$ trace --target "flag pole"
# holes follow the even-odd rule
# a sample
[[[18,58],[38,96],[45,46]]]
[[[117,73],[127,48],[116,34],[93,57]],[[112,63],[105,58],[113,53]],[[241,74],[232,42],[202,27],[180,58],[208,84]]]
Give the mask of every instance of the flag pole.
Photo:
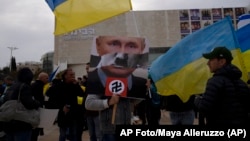
[[[111,123],[114,124],[115,122],[115,117],[117,106],[117,104],[114,104],[113,107],[112,115],[112,119]]]

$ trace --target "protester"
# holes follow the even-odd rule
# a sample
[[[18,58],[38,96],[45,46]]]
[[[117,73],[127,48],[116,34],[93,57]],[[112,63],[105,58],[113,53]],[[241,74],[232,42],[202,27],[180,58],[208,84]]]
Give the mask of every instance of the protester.
[[[11,99],[18,99],[19,91],[20,89],[20,100],[26,109],[38,109],[41,105],[39,101],[33,99],[31,87],[31,82],[33,78],[33,74],[31,70],[30,69],[25,67],[25,68],[20,69],[17,74],[17,83],[13,84],[9,89],[11,91],[12,89],[13,93],[8,97]],[[6,140],[9,141],[29,141],[31,140],[32,128],[33,128],[31,124],[21,121],[16,120],[12,120],[12,121],[4,123],[4,130],[6,134]],[[10,99],[5,99],[8,100]]]
[[[90,141],[101,141],[101,135],[99,119],[99,113],[98,111],[88,110],[86,108],[86,112],[85,114],[87,122],[88,131],[89,133]],[[86,65],[86,71],[88,74],[90,65],[89,61]],[[87,86],[87,75],[83,75],[86,76],[86,81],[84,83],[86,88]],[[85,101],[87,96],[86,94]]]
[[[146,113],[147,121],[149,126],[158,126],[160,121],[161,115],[161,97],[157,90],[157,89],[153,80],[151,77],[151,75],[149,75],[148,78],[148,93],[146,101]]]
[[[77,83],[80,85],[82,85],[82,77],[78,77],[77,79]]]
[[[31,84],[32,92],[33,95],[35,99],[39,101],[41,103],[41,107],[44,108],[45,104],[44,90],[44,86],[48,83],[49,79],[49,77],[47,73],[45,72],[41,72],[41,74],[40,72],[36,81]],[[37,141],[39,135],[43,135],[44,134],[43,129],[44,128],[34,128],[32,131],[31,141]]]
[[[14,84],[14,78],[11,76],[6,76],[4,79],[4,83],[5,85],[3,90],[3,94],[0,95],[0,105],[2,105],[2,104],[5,100],[4,101],[5,97],[5,93],[8,89],[9,88]]]
[[[134,105],[133,116],[132,114],[131,120],[131,124],[134,125],[146,125],[147,123],[147,111],[146,107],[147,105],[146,100],[143,100],[139,103]]]
[[[54,89],[56,94],[52,94],[61,97],[57,99],[57,104],[55,105],[59,106],[59,110],[57,118],[57,123],[59,127],[59,141],[66,141],[67,139],[71,141],[80,141],[82,140],[82,136],[84,124],[84,106],[83,101],[84,93],[82,89],[78,83],[76,83],[75,73],[71,68],[67,68],[69,69],[64,70],[61,77],[62,77],[62,82],[61,82],[57,85],[55,85],[53,89]]]
[[[225,47],[216,47],[209,53],[202,54],[204,58],[209,59],[207,64],[210,70],[213,75],[210,79],[208,79],[205,91],[203,94],[195,99],[195,106],[197,107],[198,111],[203,113],[206,119],[206,125],[223,126],[232,126],[236,125],[247,126],[247,120],[249,104],[250,99],[249,98],[250,92],[248,87],[246,83],[241,79],[242,73],[240,69],[231,63],[233,57],[230,51]]]
[[[3,94],[0,95],[0,106],[6,101],[5,98],[6,91],[14,84],[14,79],[13,77],[8,75],[8,77],[7,75],[4,79],[4,82],[5,86],[3,88]],[[0,141],[4,140],[2,141],[6,140],[6,135],[4,131],[3,130],[3,124],[4,123],[0,122]]]
[[[55,78],[54,78],[50,84],[49,88],[48,89],[45,94],[48,98],[48,99],[45,105],[45,108],[50,109],[58,109],[60,108],[60,104],[58,99],[62,98],[61,97],[58,87],[59,87],[58,84],[59,86],[62,82],[61,78],[59,76]]]
[[[7,75],[4,79],[5,86],[5,90],[3,91],[7,91],[8,88],[13,85],[14,81],[15,82],[13,77],[8,75],[8,77]]]
[[[145,98],[147,89],[146,83],[147,81],[145,78],[139,77],[132,74],[139,65],[140,67],[139,57],[142,57],[143,51],[145,47],[145,42],[143,38],[131,38],[127,37],[107,36],[100,36],[96,38],[96,49],[101,59],[96,69],[88,73],[88,78],[87,87],[86,91],[88,95],[85,103],[86,109],[99,111],[100,124],[100,129],[102,133],[102,141],[116,141],[115,134],[116,125],[126,125],[130,124],[131,120],[131,112],[133,111],[131,108],[131,104],[136,101],[131,97]],[[111,83],[107,81],[113,79],[116,85],[118,82],[117,89],[110,90],[109,87]],[[113,109],[115,106],[115,115],[113,119],[112,117]],[[110,93],[110,96],[105,95]],[[126,96],[122,96],[123,93]],[[124,98],[129,97],[131,98]]]
[[[88,77],[87,75],[83,75],[82,80],[82,85],[86,87],[87,83]]]
[[[168,96],[164,96],[164,98],[166,102],[166,111],[169,111],[169,114],[172,126],[173,125],[193,125],[194,123],[195,117],[194,104],[194,100],[195,96],[193,95],[189,98],[187,102],[183,102],[177,95],[172,95]]]
[[[0,79],[0,94],[1,96],[4,92],[5,87],[4,80]]]
[[[147,85],[148,89],[146,96],[146,99],[139,103],[140,104],[135,105],[134,116],[138,116],[139,118],[139,120],[134,120],[132,124],[139,125],[137,124],[143,125],[154,126],[158,126],[160,121],[161,115],[161,96],[158,94],[156,86],[151,77],[151,75],[148,75]]]

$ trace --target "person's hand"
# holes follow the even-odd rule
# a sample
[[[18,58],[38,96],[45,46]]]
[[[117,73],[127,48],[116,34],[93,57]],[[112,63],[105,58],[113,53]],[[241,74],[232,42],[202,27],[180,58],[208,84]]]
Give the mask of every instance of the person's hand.
[[[132,125],[142,125],[142,120],[137,116],[133,116],[131,119]]]
[[[133,122],[133,125],[142,125],[142,120],[137,120]]]
[[[70,110],[70,105],[65,105],[63,108],[63,111],[66,115]]]
[[[110,106],[118,103],[119,101],[120,96],[115,94],[111,95],[113,96],[108,100],[108,105]]]
[[[147,79],[146,85],[149,90],[151,84],[150,79]]]

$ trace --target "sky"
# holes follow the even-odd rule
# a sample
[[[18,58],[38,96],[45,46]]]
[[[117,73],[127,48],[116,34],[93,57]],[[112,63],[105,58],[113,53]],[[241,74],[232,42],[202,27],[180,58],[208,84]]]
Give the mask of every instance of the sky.
[[[40,62],[41,56],[46,53],[54,50],[54,14],[48,6],[45,0],[0,0],[0,68],[7,66],[9,66],[11,55],[15,57],[17,63],[21,62],[30,61]],[[199,8],[228,7],[238,7],[245,6],[250,9],[250,0],[206,0],[208,1],[200,0],[131,0],[134,11],[145,10],[166,10]],[[18,48],[13,50],[9,48]]]

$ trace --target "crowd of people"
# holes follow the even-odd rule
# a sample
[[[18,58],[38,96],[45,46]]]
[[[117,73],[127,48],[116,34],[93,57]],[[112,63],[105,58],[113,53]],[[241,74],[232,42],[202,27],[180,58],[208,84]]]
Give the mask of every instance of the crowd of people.
[[[21,93],[21,101],[26,108],[31,109],[37,109],[40,107],[51,109],[60,109],[54,122],[59,128],[59,141],[82,141],[83,130],[87,130],[89,134],[89,141],[116,141],[115,130],[117,125],[132,125],[159,126],[160,124],[162,110],[169,111],[170,121],[172,125],[194,125],[195,117],[199,122],[196,124],[204,126],[244,126],[249,125],[250,89],[246,82],[241,79],[242,73],[239,68],[232,64],[233,57],[230,51],[225,47],[217,47],[212,51],[208,53],[204,53],[203,57],[208,60],[207,64],[213,76],[208,79],[204,93],[191,96],[187,102],[183,102],[177,95],[163,96],[157,92],[157,89],[153,80],[149,74],[146,78],[135,76],[133,73],[137,67],[134,58],[143,53],[144,47],[144,42],[142,37],[135,40],[130,40],[126,38],[99,36],[96,40],[96,46],[98,54],[101,58],[96,68],[90,71],[91,61],[86,64],[86,74],[80,79],[76,78],[74,70],[69,67],[61,73],[60,77],[53,78],[53,82],[49,82],[49,75],[45,72],[41,72],[35,80],[32,71],[28,68],[23,68],[18,71],[16,82],[11,76],[5,77],[4,82],[5,85],[1,87],[0,95],[0,104],[11,99],[17,99],[17,94],[21,84],[25,84]],[[30,124],[17,120],[7,122],[0,122],[0,138],[9,141],[37,141],[39,135],[43,135],[43,128],[33,128]],[[117,78],[124,87],[116,90],[111,89],[107,89],[107,84],[111,85],[112,81],[117,81],[113,78]],[[44,91],[44,85],[50,83],[50,87]],[[13,91],[12,95],[8,95],[8,88]],[[126,91],[126,96],[120,96]],[[48,100],[44,99],[48,96]],[[111,58],[110,53],[113,54]],[[130,53],[134,54],[129,56]]]

